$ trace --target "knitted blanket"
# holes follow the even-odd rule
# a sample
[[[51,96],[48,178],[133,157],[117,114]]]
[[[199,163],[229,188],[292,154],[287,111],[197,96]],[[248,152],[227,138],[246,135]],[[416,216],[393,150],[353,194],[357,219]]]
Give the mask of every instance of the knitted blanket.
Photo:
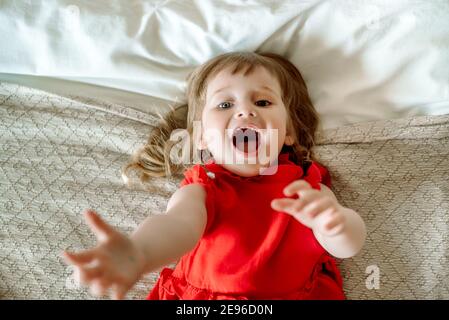
[[[170,195],[177,189],[181,176],[153,180],[145,189],[140,184],[128,189],[122,182],[120,170],[133,151],[144,143],[157,117],[131,108],[78,97],[64,97],[8,83],[0,84],[0,299],[92,299],[86,290],[78,287],[70,275],[73,271],[63,263],[59,253],[64,249],[75,250],[92,246],[95,240],[79,213],[86,208],[93,208],[122,232],[130,233],[146,216],[163,213]],[[449,299],[448,261],[449,207],[449,115],[439,116],[425,116],[394,120],[363,123],[320,132],[316,150],[321,162],[328,167],[331,173],[334,192],[342,204],[359,212],[366,222],[368,235],[365,247],[356,257],[340,261],[346,295],[350,299]],[[127,298],[144,299],[159,275],[154,272],[144,277],[129,294]]]

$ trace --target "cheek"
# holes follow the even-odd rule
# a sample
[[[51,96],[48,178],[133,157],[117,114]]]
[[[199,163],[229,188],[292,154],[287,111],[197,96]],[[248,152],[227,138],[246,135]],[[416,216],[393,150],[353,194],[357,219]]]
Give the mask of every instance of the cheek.
[[[202,128],[203,138],[206,142],[209,148],[213,148],[217,145],[221,145],[224,135],[223,131],[225,130],[226,124],[226,119],[222,115],[212,112],[204,112],[202,116]]]
[[[281,127],[278,131],[278,144],[281,148],[284,144],[286,135],[286,130],[282,128],[281,130]]]
[[[288,121],[286,112],[280,112],[277,119],[276,118],[276,123],[278,130],[278,142],[281,147],[283,146],[287,133],[287,129]]]
[[[203,113],[202,122],[203,126],[206,128],[224,129],[226,127],[227,117],[225,113],[223,112],[216,112],[211,111]]]
[[[213,114],[209,111],[204,111],[202,117],[202,121],[201,126],[202,124],[203,131],[205,131],[210,128],[214,126],[215,120]]]
[[[288,119],[287,116],[288,116],[286,112],[284,110],[283,112],[279,112],[274,115],[274,122],[273,120],[274,127],[278,129],[278,134],[280,138],[284,137],[286,135]]]

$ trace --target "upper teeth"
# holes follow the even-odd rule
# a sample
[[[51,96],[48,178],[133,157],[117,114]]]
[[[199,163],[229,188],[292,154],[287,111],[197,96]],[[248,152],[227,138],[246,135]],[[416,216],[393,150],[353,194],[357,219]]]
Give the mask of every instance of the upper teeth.
[[[259,130],[260,129],[249,127],[239,127],[235,129],[234,130],[231,134],[231,137],[235,137],[241,130],[242,134],[246,134],[246,130],[250,130],[254,132],[256,132],[257,136],[259,136],[261,134]],[[246,128],[245,132],[242,132],[244,128],[245,130]]]
[[[236,131],[244,129],[247,129],[255,131],[258,133],[260,132],[255,128],[249,127],[240,127],[235,130]]]

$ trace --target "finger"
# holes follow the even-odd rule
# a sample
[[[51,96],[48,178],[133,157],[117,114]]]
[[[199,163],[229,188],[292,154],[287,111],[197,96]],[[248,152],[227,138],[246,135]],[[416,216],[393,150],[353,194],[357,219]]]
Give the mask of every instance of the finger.
[[[279,208],[278,212],[279,211],[289,214],[295,217],[295,218],[299,218],[296,216],[299,215],[301,209],[303,205],[299,200],[295,199],[278,199],[280,200],[275,200],[277,201],[281,203],[281,204],[278,208]],[[276,207],[276,202],[275,204],[275,209]]]
[[[306,206],[315,201],[318,201],[322,196],[319,191],[313,189],[309,189],[311,190],[300,191],[300,198],[295,200],[294,213],[298,213],[303,210]]]
[[[298,192],[304,190],[312,189],[311,185],[306,181],[304,180],[295,180],[286,187],[285,187],[283,191],[286,196],[290,196],[293,195]]]
[[[132,287],[129,285],[122,285],[124,284],[119,285],[115,284],[117,285],[113,285],[111,292],[111,299],[116,300],[121,300],[125,299],[126,294],[129,290]]]
[[[319,199],[318,199],[307,204],[302,210],[302,214],[311,219],[312,219],[321,213],[325,211],[330,208],[333,204],[333,202],[331,198],[327,197]]]
[[[282,198],[278,199],[274,199],[271,203],[272,208],[275,210],[288,213],[294,215],[299,213],[302,209],[304,207],[309,203],[314,200],[322,196],[317,190],[310,190],[302,191],[302,197],[299,199]]]
[[[90,263],[95,257],[94,252],[95,251],[91,249],[89,250],[82,251],[78,253],[71,253],[67,251],[63,251],[62,255],[64,259],[67,264],[79,265],[81,264]]]
[[[336,235],[342,232],[344,228],[344,220],[343,216],[339,215],[337,215],[333,220],[329,221],[327,225],[325,225],[325,229],[327,233],[327,235],[332,236]]]
[[[274,210],[283,212],[285,209],[289,208],[295,204],[296,199],[282,198],[278,199],[276,199],[272,200],[271,205],[271,206]]]
[[[92,295],[97,297],[101,297],[105,296],[111,284],[110,281],[107,280],[103,278],[104,279],[93,280],[90,285],[90,290],[89,290]]]
[[[334,235],[337,230],[336,227],[338,227],[342,222],[342,221],[333,209],[329,209],[324,212],[315,218],[314,225],[316,227],[319,232],[327,236]]]
[[[108,224],[103,220],[102,220],[98,214],[91,210],[86,210],[84,213],[85,218],[87,223],[90,228],[94,233],[99,241],[104,241],[109,238],[115,234],[115,230]]]
[[[299,196],[299,200],[304,201],[308,201],[319,197],[323,197],[323,194],[318,190],[311,188],[312,189],[302,190],[298,191],[297,193]]]
[[[91,282],[100,278],[104,275],[104,268],[100,266],[96,266],[98,267],[89,268],[85,268],[79,267],[79,278],[80,282],[84,285],[89,285]]]

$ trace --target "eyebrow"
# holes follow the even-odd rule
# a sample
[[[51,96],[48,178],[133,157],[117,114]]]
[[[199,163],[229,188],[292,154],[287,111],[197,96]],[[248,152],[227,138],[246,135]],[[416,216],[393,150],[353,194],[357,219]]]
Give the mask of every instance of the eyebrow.
[[[262,86],[257,89],[252,91],[252,92],[263,91],[264,88],[266,91],[270,91],[272,93],[276,95],[276,92],[269,87],[267,86]],[[211,98],[215,96],[216,94],[225,90],[231,87],[232,86],[226,86],[217,90],[212,94]]]

